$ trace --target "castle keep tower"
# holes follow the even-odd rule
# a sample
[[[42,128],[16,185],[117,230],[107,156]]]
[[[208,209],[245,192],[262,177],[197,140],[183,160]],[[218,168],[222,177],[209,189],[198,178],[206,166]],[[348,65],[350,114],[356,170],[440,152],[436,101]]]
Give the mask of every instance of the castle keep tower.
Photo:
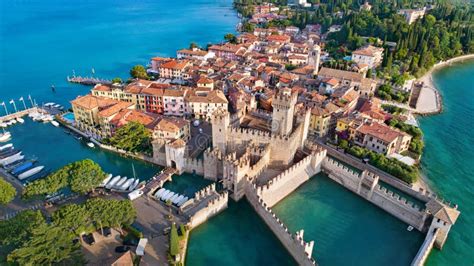
[[[314,44],[312,40],[310,40],[309,43],[309,48],[308,61],[308,65],[313,67],[314,69],[313,74],[315,75],[317,74],[319,70],[320,58],[321,50],[319,46],[315,44]]]
[[[273,111],[272,118],[272,134],[281,136],[288,135],[292,132],[295,106],[297,102],[297,93],[292,93],[288,90],[280,90],[280,92],[274,95],[272,102]]]
[[[224,156],[226,154],[227,134],[227,130],[229,126],[230,120],[228,111],[223,109],[218,109],[213,113],[212,118],[212,138],[213,148],[219,149]]]

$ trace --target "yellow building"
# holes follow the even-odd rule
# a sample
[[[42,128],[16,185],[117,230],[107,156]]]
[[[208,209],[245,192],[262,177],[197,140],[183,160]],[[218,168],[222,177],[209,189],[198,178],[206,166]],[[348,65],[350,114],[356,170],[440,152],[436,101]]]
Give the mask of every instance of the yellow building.
[[[329,112],[325,109],[320,107],[314,107],[311,109],[310,130],[310,131],[319,137],[324,137],[328,134],[330,127],[330,122],[331,116]]]

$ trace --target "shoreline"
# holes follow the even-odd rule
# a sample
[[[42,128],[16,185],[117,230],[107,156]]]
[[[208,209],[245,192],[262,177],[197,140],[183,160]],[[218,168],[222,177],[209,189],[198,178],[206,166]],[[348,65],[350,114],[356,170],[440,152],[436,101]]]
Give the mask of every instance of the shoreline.
[[[423,88],[425,88],[432,91],[433,95],[434,93],[436,107],[433,109],[422,111],[417,111],[418,114],[423,116],[430,115],[440,114],[443,110],[443,102],[442,97],[438,89],[434,83],[433,78],[433,73],[438,70],[450,66],[454,63],[458,63],[470,60],[474,60],[474,54],[468,54],[452,58],[446,61],[441,61],[437,63],[427,72],[421,77],[415,80],[418,83],[423,83]],[[426,95],[424,100],[421,94],[417,102],[426,100]]]

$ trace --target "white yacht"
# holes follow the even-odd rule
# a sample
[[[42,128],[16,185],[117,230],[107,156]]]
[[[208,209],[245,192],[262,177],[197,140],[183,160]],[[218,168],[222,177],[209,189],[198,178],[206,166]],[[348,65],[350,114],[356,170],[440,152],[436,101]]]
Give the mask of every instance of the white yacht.
[[[19,175],[18,176],[19,179],[22,180],[34,175],[38,173],[43,170],[44,166],[38,166],[36,167],[31,169]]]
[[[0,146],[0,151],[14,147],[13,146],[13,144],[9,143],[10,144],[6,144],[2,146]]]

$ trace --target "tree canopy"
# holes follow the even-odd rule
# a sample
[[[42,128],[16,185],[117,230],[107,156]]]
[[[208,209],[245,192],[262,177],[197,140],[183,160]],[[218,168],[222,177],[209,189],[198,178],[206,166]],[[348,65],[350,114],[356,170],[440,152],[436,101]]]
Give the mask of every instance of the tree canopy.
[[[29,197],[35,195],[41,195],[50,194],[55,192],[62,188],[69,186],[73,192],[85,193],[90,191],[97,187],[105,178],[105,174],[99,165],[90,159],[86,159],[80,161],[74,162],[67,165],[56,171],[45,178],[37,180],[29,184],[25,187],[24,196]]]
[[[105,140],[105,142],[118,148],[126,151],[133,152],[144,152],[148,153],[151,152],[151,133],[144,125],[137,122],[130,122],[124,126],[119,128],[115,133],[113,137]]]
[[[5,205],[12,201],[16,195],[16,189],[8,182],[0,178],[0,205]]]
[[[149,77],[147,73],[146,68],[142,65],[135,65],[130,71],[130,76],[134,78],[145,79],[149,79]]]

